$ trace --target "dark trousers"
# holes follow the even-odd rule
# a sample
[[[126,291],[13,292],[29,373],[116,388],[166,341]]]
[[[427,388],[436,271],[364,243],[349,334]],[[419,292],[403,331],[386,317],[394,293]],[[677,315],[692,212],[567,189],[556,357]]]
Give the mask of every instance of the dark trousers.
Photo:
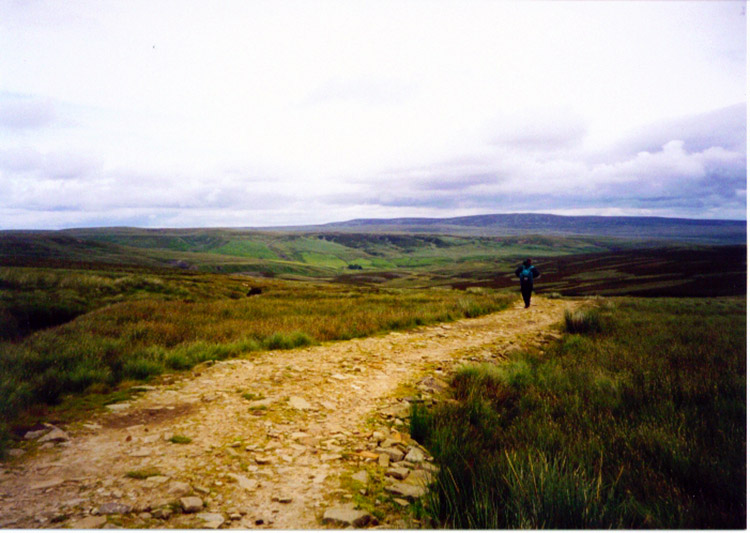
[[[523,298],[526,309],[530,306],[531,296],[533,288],[533,284],[521,284],[521,291]]]

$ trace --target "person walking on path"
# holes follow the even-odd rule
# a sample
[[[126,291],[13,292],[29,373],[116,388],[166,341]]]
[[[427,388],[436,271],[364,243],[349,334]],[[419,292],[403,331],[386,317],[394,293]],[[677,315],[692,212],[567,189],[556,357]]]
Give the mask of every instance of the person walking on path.
[[[533,280],[541,275],[540,274],[536,267],[532,265],[531,259],[526,259],[521,266],[516,269],[515,274],[520,279],[521,291],[526,308],[530,307],[531,296],[533,288]]]

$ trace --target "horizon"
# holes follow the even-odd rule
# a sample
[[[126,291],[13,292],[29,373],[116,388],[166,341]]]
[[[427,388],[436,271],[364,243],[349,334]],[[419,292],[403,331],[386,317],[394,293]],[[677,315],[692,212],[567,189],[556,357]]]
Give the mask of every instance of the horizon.
[[[372,222],[375,226],[379,222],[385,223],[404,220],[417,221],[447,221],[465,218],[473,218],[497,216],[528,215],[546,216],[568,218],[607,218],[653,219],[696,222],[719,222],[742,223],[747,225],[747,219],[728,219],[712,218],[708,219],[660,216],[656,215],[562,215],[544,212],[507,212],[503,213],[484,213],[475,215],[451,217],[411,217],[407,216],[387,218],[359,218],[324,222],[316,224],[302,224],[271,226],[166,226],[159,227],[118,225],[108,226],[75,226],[60,228],[24,228],[0,229],[0,232],[10,233],[15,232],[60,232],[92,229],[96,230],[119,229],[154,230],[238,230],[259,231],[281,229],[289,229],[322,228],[333,225],[344,225],[350,223],[362,221]]]
[[[746,10],[744,2],[619,2],[441,0],[428,4],[415,1],[352,2],[255,0],[124,2],[0,0],[0,73],[0,230],[86,227],[265,227],[306,226],[366,218],[450,218],[502,212],[533,212],[566,216],[649,216],[703,220],[747,220]]]

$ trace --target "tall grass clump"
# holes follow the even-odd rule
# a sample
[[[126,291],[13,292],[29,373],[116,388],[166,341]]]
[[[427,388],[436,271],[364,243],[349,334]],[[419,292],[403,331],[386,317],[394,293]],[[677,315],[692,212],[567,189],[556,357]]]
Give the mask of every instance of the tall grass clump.
[[[597,333],[601,332],[603,328],[603,324],[601,312],[597,309],[582,309],[571,311],[566,309],[564,313],[565,331],[569,333],[578,334],[584,334]]]
[[[745,299],[711,300],[627,300],[616,307],[600,307],[602,328],[593,336],[570,334],[541,355],[517,353],[504,365],[460,368],[451,383],[456,401],[431,409],[413,408],[411,433],[431,450],[441,468],[428,496],[428,511],[436,526],[458,528],[603,528],[744,528],[746,524],[746,412]]]

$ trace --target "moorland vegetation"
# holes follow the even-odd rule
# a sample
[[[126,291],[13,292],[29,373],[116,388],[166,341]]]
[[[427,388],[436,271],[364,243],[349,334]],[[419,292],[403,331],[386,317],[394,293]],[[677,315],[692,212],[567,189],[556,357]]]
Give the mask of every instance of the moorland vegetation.
[[[502,365],[467,366],[453,377],[454,403],[445,403],[434,409],[416,408],[412,414],[412,435],[427,446],[442,468],[427,501],[426,512],[433,525],[465,529],[508,529],[519,528],[586,529],[633,528],[662,529],[745,528],[746,524],[746,325],[744,299],[617,299],[595,308],[565,316],[565,338],[542,353],[515,353]]]
[[[0,450],[38,421],[69,418],[127,397],[131,386],[168,372],[180,372],[201,362],[358,337],[503,310],[515,296],[514,265],[531,255],[544,275],[538,289],[553,297],[605,295],[597,308],[560,317],[565,337],[541,353],[516,352],[501,366],[465,367],[453,377],[453,401],[412,412],[412,433],[432,451],[442,470],[424,506],[411,509],[433,526],[468,528],[743,528],[746,520],[746,369],[745,358],[746,246],[732,224],[727,235],[721,225],[707,229],[705,240],[621,240],[608,235],[510,235],[417,233],[409,231],[366,232],[359,226],[328,231],[166,230],[111,229],[0,233]],[[676,225],[662,230],[673,237]]]

